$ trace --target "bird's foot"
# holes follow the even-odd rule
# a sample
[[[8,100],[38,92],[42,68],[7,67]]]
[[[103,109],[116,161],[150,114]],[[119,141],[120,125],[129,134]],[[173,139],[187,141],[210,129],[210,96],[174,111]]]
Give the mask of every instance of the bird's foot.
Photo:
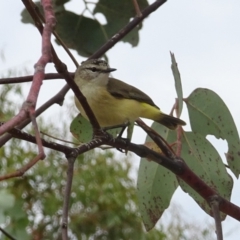
[[[100,139],[103,140],[109,140],[113,138],[112,135],[105,131],[107,130],[103,129],[105,128],[101,129],[94,130],[93,135],[93,139],[100,140]]]
[[[127,127],[131,124],[130,123],[129,121],[124,122],[126,123],[111,126],[105,127],[102,129],[106,131],[109,130],[119,128],[121,128],[121,130],[118,134],[118,138],[122,138],[121,137],[126,128]]]

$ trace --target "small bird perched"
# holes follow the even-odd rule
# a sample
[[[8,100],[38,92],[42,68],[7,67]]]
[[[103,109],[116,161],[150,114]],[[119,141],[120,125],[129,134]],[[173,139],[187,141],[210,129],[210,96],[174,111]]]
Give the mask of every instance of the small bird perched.
[[[110,127],[135,121],[140,117],[153,120],[165,126],[170,129],[174,129],[179,125],[185,125],[186,123],[180,119],[163,113],[159,109],[148,95],[136,88],[122,81],[109,77],[110,72],[117,70],[109,67],[106,61],[98,59],[92,59],[81,63],[75,74],[74,80],[87,100],[101,127]],[[82,106],[75,96],[75,104],[85,118],[88,118]]]

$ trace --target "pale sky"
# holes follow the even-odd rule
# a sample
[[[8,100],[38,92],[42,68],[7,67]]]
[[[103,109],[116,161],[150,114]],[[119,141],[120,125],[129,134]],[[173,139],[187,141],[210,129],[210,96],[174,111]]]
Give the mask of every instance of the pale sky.
[[[173,0],[166,3],[146,19],[140,34],[140,41],[138,46],[133,48],[127,43],[119,43],[107,53],[111,67],[118,69],[113,76],[137,87],[147,93],[164,112],[170,112],[176,96],[173,77],[170,67],[171,63],[169,51],[174,53],[181,73],[184,96],[185,98],[195,89],[199,87],[208,88],[214,91],[224,100],[232,114],[239,131],[240,129],[239,93],[240,67],[239,63],[240,49],[240,16],[239,12],[240,6],[240,1],[234,0],[211,0],[197,0],[193,1],[185,0]],[[33,73],[33,66],[40,56],[41,42],[38,31],[30,24],[24,24],[20,22],[23,5],[21,1],[10,0],[1,2],[0,14],[1,18],[0,29],[1,34],[0,43],[0,53],[4,53],[5,61],[0,60],[0,72],[5,71],[9,68],[17,68],[20,72],[25,66]],[[196,204],[189,196],[178,189],[174,196],[172,201],[182,205],[189,216],[199,219],[199,224],[207,219],[213,221]],[[58,91],[66,83],[63,81],[48,81],[43,84],[38,105],[40,105]],[[232,229],[235,233],[223,239],[232,240],[239,239],[240,229],[239,222],[228,217],[223,224],[223,230],[225,234]],[[232,202],[240,206],[239,182],[233,177],[235,183],[232,198]],[[57,48],[58,55],[68,66],[70,72],[76,69],[62,49]],[[222,157],[227,150],[226,142],[216,140],[212,142],[220,152]],[[66,8],[81,13],[81,1],[76,1],[66,4]],[[138,130],[134,133],[133,142],[142,143],[146,137],[142,131]],[[45,113],[46,118],[57,112],[64,113],[64,108],[55,105],[52,110]],[[136,170],[140,160],[136,156],[133,160]],[[52,64],[47,67],[46,72],[55,72]],[[182,118],[189,123],[186,110],[182,114]],[[72,51],[79,62],[85,60]],[[26,94],[30,84],[26,84]],[[67,95],[72,97],[72,91]],[[189,125],[184,129],[189,130]]]

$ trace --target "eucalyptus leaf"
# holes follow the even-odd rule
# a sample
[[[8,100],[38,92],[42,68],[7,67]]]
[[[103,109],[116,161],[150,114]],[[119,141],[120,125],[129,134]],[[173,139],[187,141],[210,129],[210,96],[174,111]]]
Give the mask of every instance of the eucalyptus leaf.
[[[229,110],[226,105],[220,97],[214,92],[208,89],[198,88],[191,93],[189,97],[185,100],[188,109],[192,131],[197,132],[206,137],[208,135],[213,135],[217,138],[227,139],[228,145],[228,151],[226,154],[227,161],[230,168],[237,178],[240,173],[240,146],[239,135],[232,116]]]
[[[137,194],[139,205],[140,212],[143,220],[144,225],[147,231],[153,228],[162,215],[165,210],[169,205],[173,194],[178,186],[177,180],[174,174],[170,171],[165,168],[154,162],[149,161],[145,158],[141,158],[138,174],[137,185]],[[175,134],[174,131],[167,130],[167,128],[163,126],[158,123],[153,123],[152,127],[155,131],[162,132],[162,137],[166,137],[170,134]],[[148,135],[146,139],[147,144],[145,144],[149,147],[149,143],[153,142]]]
[[[226,199],[230,200],[230,198],[233,186],[233,182],[232,177],[228,174],[221,158],[217,151],[207,139],[199,133],[188,132],[184,132],[182,139],[182,147],[181,156],[184,160],[190,169],[210,187],[216,191],[219,195]],[[211,210],[206,200],[202,198],[199,194],[183,181],[179,178],[179,183],[182,188],[185,192],[189,193],[202,209],[209,214],[211,214]],[[221,213],[221,218],[223,219],[227,216]]]

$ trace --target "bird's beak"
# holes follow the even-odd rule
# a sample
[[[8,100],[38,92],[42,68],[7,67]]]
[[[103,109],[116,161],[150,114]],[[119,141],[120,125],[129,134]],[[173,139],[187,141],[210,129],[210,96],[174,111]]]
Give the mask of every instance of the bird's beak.
[[[105,70],[101,70],[101,72],[106,73],[112,72],[118,70],[114,68],[109,68]]]

